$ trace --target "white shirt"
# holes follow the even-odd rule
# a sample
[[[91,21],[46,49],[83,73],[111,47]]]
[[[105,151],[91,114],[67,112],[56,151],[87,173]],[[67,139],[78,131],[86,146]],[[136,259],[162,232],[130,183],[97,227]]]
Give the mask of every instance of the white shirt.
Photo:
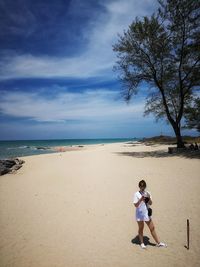
[[[149,221],[151,219],[148,215],[148,210],[146,205],[144,201],[143,200],[137,208],[136,206],[136,220],[139,221]],[[140,192],[138,191],[134,194],[133,203],[135,204],[139,201],[142,196]],[[151,194],[147,191],[146,191],[142,193],[144,194],[146,192],[149,194],[151,199],[152,199]]]

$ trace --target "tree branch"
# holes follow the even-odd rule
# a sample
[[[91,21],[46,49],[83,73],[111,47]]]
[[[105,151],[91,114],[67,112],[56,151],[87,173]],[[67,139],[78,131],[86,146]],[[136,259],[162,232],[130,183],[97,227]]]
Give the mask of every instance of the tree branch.
[[[198,64],[196,63],[200,62],[200,57],[198,57],[198,58],[193,65],[194,66],[191,66],[190,70],[188,72],[182,80],[183,83],[188,77],[192,71],[193,69],[194,71],[194,67]]]
[[[182,79],[182,75],[181,75],[182,73],[181,68],[182,70],[183,56],[184,49],[185,43],[185,18],[181,12],[182,11],[178,10],[180,15],[182,19],[183,24],[182,37],[181,49],[180,60],[178,72],[179,72],[179,78],[180,100],[180,106],[179,113],[177,118],[177,122],[179,123],[181,119],[183,114],[184,102],[183,86]]]

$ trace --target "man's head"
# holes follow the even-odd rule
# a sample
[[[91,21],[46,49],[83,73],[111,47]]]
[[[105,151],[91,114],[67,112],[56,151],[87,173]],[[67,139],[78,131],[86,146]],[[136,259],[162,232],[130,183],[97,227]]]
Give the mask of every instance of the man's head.
[[[146,182],[143,180],[141,180],[138,185],[141,191],[144,191],[146,187]]]

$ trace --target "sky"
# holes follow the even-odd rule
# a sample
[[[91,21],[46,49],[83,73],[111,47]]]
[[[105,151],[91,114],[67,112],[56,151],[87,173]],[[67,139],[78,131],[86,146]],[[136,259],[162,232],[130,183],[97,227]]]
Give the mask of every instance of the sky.
[[[50,139],[79,138],[139,138],[162,134],[173,135],[172,129],[164,120],[156,123],[153,116],[143,117],[145,101],[145,85],[141,88],[141,92],[127,104],[122,97],[122,86],[117,73],[112,70],[118,58],[111,48],[118,41],[118,35],[123,33],[135,18],[147,15],[151,15],[157,6],[157,2],[152,0],[37,0],[0,0],[0,130],[0,140]],[[193,131],[185,131],[186,134],[193,134]]]

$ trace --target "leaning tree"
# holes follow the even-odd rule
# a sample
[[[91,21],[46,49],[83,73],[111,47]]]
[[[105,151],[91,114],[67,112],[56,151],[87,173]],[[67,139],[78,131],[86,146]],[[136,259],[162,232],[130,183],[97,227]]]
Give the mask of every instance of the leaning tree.
[[[115,67],[120,73],[119,77],[123,84],[123,96],[128,102],[134,94],[135,96],[141,88],[146,88],[147,99],[145,109],[145,114],[153,113],[157,119],[164,118],[171,124],[175,133],[177,140],[177,147],[185,147],[181,135],[181,123],[184,116],[185,106],[189,104],[192,98],[193,100],[199,89],[200,71],[200,1],[188,0],[160,0],[158,9],[151,17],[136,18],[129,27],[127,31],[124,31],[123,35],[119,35],[118,42],[113,46],[113,50],[117,53],[118,60]]]

